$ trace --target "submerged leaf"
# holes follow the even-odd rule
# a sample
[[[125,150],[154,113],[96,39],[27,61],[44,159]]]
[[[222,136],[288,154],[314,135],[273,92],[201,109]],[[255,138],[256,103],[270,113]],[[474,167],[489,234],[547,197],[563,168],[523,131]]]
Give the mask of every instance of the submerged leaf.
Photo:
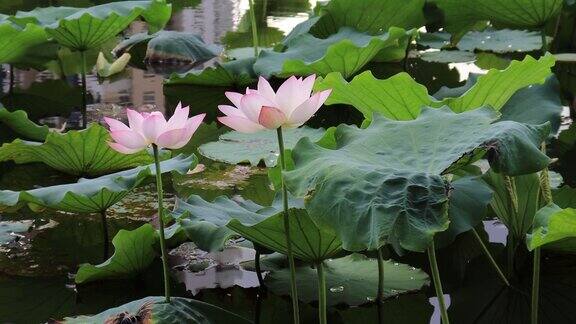
[[[256,133],[250,134],[233,131],[224,134],[219,137],[219,141],[204,144],[199,147],[199,153],[204,156],[213,160],[234,164],[247,162],[254,166],[258,165],[262,160],[267,167],[272,167],[276,165],[279,154],[278,142],[276,132],[272,130],[266,130]],[[320,139],[324,133],[324,129],[316,129],[305,127],[283,130],[286,149],[291,149],[301,138],[308,137],[313,141]]]
[[[84,264],[80,265],[75,278],[76,284],[81,284],[104,279],[116,279],[132,277],[147,269],[156,256],[155,246],[157,241],[157,234],[154,228],[149,224],[145,224],[138,228],[130,231],[121,229],[112,240],[115,250],[114,254],[107,260],[103,263],[98,265]]]
[[[249,324],[251,322],[232,313],[223,309],[200,301],[178,297],[172,297],[170,303],[165,303],[165,297],[157,296],[152,297],[148,297],[125,304],[121,306],[109,309],[93,316],[80,316],[72,318],[65,318],[62,323],[70,324],[93,323],[191,323],[214,324],[228,323],[229,324]]]
[[[325,267],[327,304],[331,306],[341,304],[356,306],[371,302],[376,299],[378,284],[378,267],[376,259],[370,259],[360,254],[351,254],[346,257],[324,261]],[[387,259],[384,263],[384,297],[391,297],[421,289],[429,284],[429,276],[423,271],[413,267]],[[309,303],[318,299],[318,283],[316,270],[307,265],[296,268],[297,276],[298,296],[301,301]],[[286,268],[271,271],[265,280],[266,286],[275,293],[285,295],[289,294],[290,271]]]
[[[36,210],[47,208],[76,213],[92,213],[104,211],[118,202],[146,180],[155,175],[155,168],[153,164],[111,174],[92,179],[81,179],[76,183],[53,186],[21,191],[0,190],[0,211],[7,210],[12,211],[17,210],[27,205]],[[176,171],[183,174],[195,166],[198,161],[194,155],[188,156],[180,155],[174,158],[160,162],[162,172]]]
[[[290,190],[298,197],[307,196],[306,206],[315,221],[333,228],[343,241],[344,248],[353,251],[378,249],[384,243],[392,244],[395,248],[416,251],[424,251],[435,233],[446,230],[448,226],[446,211],[448,196],[448,186],[442,175],[478,159],[478,154],[487,151],[491,166],[502,173],[516,175],[538,171],[548,164],[549,158],[540,152],[539,145],[549,132],[549,125],[530,126],[512,122],[500,122],[492,124],[499,115],[490,108],[482,108],[456,115],[448,107],[440,108],[425,108],[418,119],[411,121],[393,121],[377,115],[367,129],[344,125],[339,126],[334,135],[337,149],[326,149],[306,138],[300,141],[292,151],[295,169],[286,173],[286,182]]]
[[[105,128],[97,124],[92,124],[85,130],[77,131],[73,130],[63,134],[52,132],[48,134],[44,143],[15,140],[14,142],[5,144],[0,147],[0,161],[12,160],[19,164],[38,162],[44,163],[62,172],[74,175],[100,175],[149,163],[153,161],[151,155],[145,151],[128,155],[117,152],[108,146],[107,142],[111,140],[109,133]]]
[[[324,39],[317,38],[309,34],[303,34],[294,38],[286,44],[287,48],[284,52],[262,51],[254,65],[254,69],[258,75],[284,77],[292,75],[308,75],[315,74],[324,76],[331,72],[340,72],[346,77],[352,76],[366,64],[375,59],[382,61],[392,61],[402,59],[405,55],[405,47],[414,32],[394,27],[390,28],[387,33],[374,36],[359,32],[349,27],[341,27],[338,32]]]

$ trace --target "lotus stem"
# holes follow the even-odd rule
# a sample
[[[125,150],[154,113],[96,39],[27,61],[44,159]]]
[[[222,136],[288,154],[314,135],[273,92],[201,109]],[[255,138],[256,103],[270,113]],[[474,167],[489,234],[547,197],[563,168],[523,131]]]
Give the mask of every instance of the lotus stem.
[[[434,284],[437,297],[439,304],[440,310],[441,312],[442,324],[449,324],[449,318],[447,313],[440,276],[436,258],[435,250],[434,241],[432,240],[428,249],[428,256]]]
[[[82,97],[82,104],[81,108],[82,120],[82,128],[86,129],[87,125],[87,96],[86,73],[86,54],[84,50],[80,50],[81,62],[81,75]]]
[[[262,274],[261,265],[260,260],[261,262],[261,254],[258,248],[256,246],[255,253],[255,268],[257,276],[258,282],[259,282],[259,286],[263,288],[264,287],[264,283]]]
[[[478,233],[473,227],[472,231],[476,239],[482,247],[483,251],[491,263],[501,279],[505,284],[506,286],[510,286],[509,282],[508,280],[499,266],[484,243],[482,239]]]
[[[166,246],[165,241],[164,224],[163,215],[163,196],[162,173],[160,165],[159,151],[157,145],[153,144],[152,147],[153,147],[155,163],[156,175],[156,182],[158,198],[158,220],[159,224],[160,244],[162,260],[163,270],[164,287],[165,293],[165,299],[166,303],[170,303],[170,291],[169,272],[167,254]]]
[[[538,322],[539,295],[540,268],[541,252],[539,247],[534,250],[533,255],[533,270],[532,287],[531,310],[531,324],[537,324]]]
[[[318,287],[318,296],[319,302],[318,306],[319,324],[327,324],[327,307],[326,284],[326,280],[325,276],[324,265],[322,261],[318,261],[316,265],[317,269]]]
[[[383,313],[384,293],[384,259],[383,255],[382,248],[380,248],[376,251],[378,252],[377,257],[378,263],[377,261],[378,267],[378,284],[377,297],[378,315],[379,323],[382,324],[384,323]]]
[[[511,177],[507,175],[503,175],[504,184],[509,196],[510,202],[511,213],[513,213],[511,218],[515,219],[519,209],[515,180]],[[514,271],[514,263],[516,247],[516,242],[515,238],[516,234],[512,232],[510,226],[509,229],[507,244],[507,268],[508,276],[511,277]]]
[[[292,244],[290,236],[290,224],[288,208],[288,195],[286,186],[284,182],[284,176],[282,173],[281,178],[282,195],[283,205],[283,217],[287,248],[287,255],[289,263],[290,273],[290,284],[292,301],[293,311],[293,319],[295,324],[299,324],[299,313],[298,296],[296,282],[295,263],[292,248]],[[284,145],[283,135],[281,126],[277,130],[277,135],[279,147],[279,153],[280,163],[282,171],[286,170],[286,165]]]
[[[542,46],[541,50],[543,55],[547,53],[548,49],[548,46],[546,36],[545,29],[544,26],[541,30],[541,34]]]
[[[100,212],[102,228],[102,232],[104,243],[104,253],[103,251],[104,258],[102,259],[106,260],[108,258],[109,254],[109,237],[107,221],[107,212],[108,211],[104,210]]]
[[[11,63],[9,66],[9,72],[10,76],[9,81],[9,90],[8,94],[11,95],[13,94],[15,78],[14,77],[14,67]]]
[[[259,52],[258,47],[259,47],[258,40],[258,36],[256,20],[255,11],[254,0],[249,0],[249,8],[250,14],[251,26],[253,42],[254,52],[254,56],[257,57]]]

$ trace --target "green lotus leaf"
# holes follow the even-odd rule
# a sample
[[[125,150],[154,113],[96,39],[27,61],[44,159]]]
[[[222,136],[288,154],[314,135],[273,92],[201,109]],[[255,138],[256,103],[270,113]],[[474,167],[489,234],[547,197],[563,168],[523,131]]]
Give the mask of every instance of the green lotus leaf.
[[[362,1],[352,0],[332,0],[325,6],[321,8],[319,18],[310,29],[310,33],[317,37],[326,38],[333,34],[337,33],[341,27],[351,27],[361,32],[365,32],[372,35],[380,34],[392,27],[397,27],[406,29],[419,28],[425,24],[424,13],[425,0],[408,0],[404,1],[388,0],[366,0]]]
[[[445,29],[452,34],[464,32],[472,28],[481,21],[489,21],[500,26],[519,28],[541,28],[549,20],[557,15],[562,8],[564,0],[519,0],[511,1],[489,0],[470,0],[466,1],[454,0],[435,0],[436,5],[443,11],[446,18],[446,24]]]
[[[360,254],[352,254],[342,258],[328,260],[324,262],[327,288],[327,304],[331,306],[341,304],[345,304],[354,306],[368,303],[376,299],[378,283],[378,271],[377,260],[368,258]],[[423,271],[413,267],[386,259],[384,263],[384,291],[385,297],[391,297],[410,292],[418,291],[429,284],[429,276]],[[316,270],[307,265],[296,268],[297,274],[298,296],[301,301],[309,303],[318,299],[318,287]],[[272,292],[285,295],[289,294],[289,280],[290,273],[289,269],[284,268],[271,271],[265,278],[265,284]]]
[[[487,107],[457,114],[447,107],[439,108],[423,108],[420,117],[412,121],[395,121],[376,115],[367,129],[360,129],[354,126],[340,125],[335,132],[336,149],[328,149],[314,143],[308,138],[302,139],[291,152],[296,168],[286,173],[286,180],[289,190],[298,197],[307,196],[306,208],[318,223],[334,229],[343,242],[344,249],[354,251],[378,249],[383,243],[390,243],[398,250],[424,251],[436,232],[447,230],[449,224],[447,213],[448,185],[442,175],[454,171],[478,158],[481,153],[488,151],[488,157],[493,168],[506,174],[515,175],[537,172],[549,164],[549,158],[540,152],[539,145],[549,132],[549,125],[533,126],[508,121],[493,123],[498,117],[498,113]]]
[[[119,279],[132,277],[147,269],[156,257],[156,253],[155,246],[157,242],[158,236],[155,229],[149,224],[144,224],[138,228],[130,231],[121,229],[112,240],[115,250],[113,255],[103,263],[98,265],[84,264],[80,265],[75,278],[76,284],[81,284],[104,279]]]
[[[563,209],[553,203],[540,209],[536,214],[534,220],[534,227],[531,234],[528,234],[526,239],[528,248],[531,251],[539,247],[568,252],[576,252],[576,209],[570,208]]]
[[[12,64],[21,62],[24,56],[28,53],[30,49],[34,48],[39,45],[45,45],[48,41],[48,37],[45,31],[41,27],[31,24],[21,27],[9,21],[4,21],[0,23],[0,35],[3,35],[0,39],[0,63],[12,63]]]
[[[540,32],[521,30],[513,30],[509,29],[497,30],[490,29],[482,31],[471,31],[465,34],[460,40],[457,45],[460,50],[469,51],[487,51],[496,53],[527,52],[539,50],[542,48],[542,41]]]
[[[419,57],[423,60],[428,62],[445,63],[461,63],[474,62],[476,59],[476,55],[472,52],[448,50],[443,50],[439,51],[435,51],[427,52],[422,53]]]
[[[152,0],[148,1],[125,1],[109,3],[83,9],[67,7],[38,8],[29,12],[19,12],[9,19],[19,24],[34,23],[45,28],[46,32],[60,44],[74,50],[83,51],[88,49],[97,48],[124,30],[133,21],[140,17],[146,21],[150,32],[155,32],[161,29],[169,20],[171,13],[171,5],[167,4],[165,0]]]
[[[483,175],[483,180],[489,185],[494,192],[494,195],[491,204],[491,208],[500,221],[508,228],[510,234],[517,240],[523,240],[526,234],[531,228],[536,213],[540,207],[539,197],[540,195],[540,184],[538,174],[530,174],[513,177],[512,180],[515,187],[518,200],[518,214],[513,211],[509,193],[506,188],[504,176],[496,173],[491,170]]]
[[[279,153],[276,131],[271,130],[267,130],[251,134],[243,133],[234,131],[224,134],[219,137],[219,141],[201,145],[198,150],[200,154],[213,160],[234,164],[247,162],[254,166],[258,165],[262,160],[267,167],[272,167],[276,165]],[[313,141],[320,139],[324,133],[324,129],[314,129],[307,127],[301,127],[293,129],[287,129],[283,131],[285,148],[290,150],[301,138],[308,137]]]
[[[388,118],[399,120],[408,120],[416,118],[419,114],[422,106],[431,106],[438,107],[446,105],[456,112],[463,112],[487,105],[496,110],[501,110],[506,103],[518,90],[530,85],[543,83],[551,73],[550,69],[554,64],[554,57],[549,54],[537,60],[529,56],[522,61],[513,61],[506,70],[491,70],[485,75],[479,77],[477,83],[459,97],[448,98],[438,101],[429,96],[426,88],[415,81],[407,73],[399,73],[388,79],[382,80],[376,79],[369,70],[362,73],[349,82],[345,81],[340,73],[332,73],[316,83],[315,90],[332,89],[332,93],[325,104],[350,104],[362,112],[365,118],[371,119],[374,112],[380,113]]]
[[[576,208],[576,189],[572,188],[567,185],[565,185],[560,188],[556,189],[552,191],[554,203],[561,208]]]
[[[450,199],[448,215],[450,220],[448,230],[438,233],[435,239],[439,246],[445,246],[453,242],[458,235],[474,228],[480,224],[485,218],[488,207],[492,199],[493,193],[489,186],[486,185],[480,178],[471,176],[465,176],[456,180],[451,183],[452,191],[450,195]]]
[[[292,75],[305,75],[316,74],[324,76],[331,72],[340,72],[346,77],[352,76],[371,60],[386,61],[393,61],[402,59],[405,55],[405,46],[415,31],[407,31],[401,28],[391,27],[388,32],[380,35],[372,36],[366,33],[359,32],[349,27],[341,27],[338,32],[324,39],[317,38],[309,34],[304,34],[296,37],[286,44],[287,48],[284,52],[262,51],[254,65],[254,69],[258,75],[284,77]]]
[[[9,111],[5,108],[0,105],[0,122],[8,127],[18,134],[28,139],[33,140],[44,141],[49,132],[49,128],[46,126],[41,126],[29,120],[26,112],[21,110]]]
[[[224,309],[196,300],[178,297],[171,297],[171,303],[165,303],[165,297],[161,296],[153,296],[130,302],[121,306],[109,309],[93,316],[80,316],[72,318],[66,318],[61,322],[66,324],[105,323],[119,321],[123,321],[134,318],[140,318],[142,322],[157,323],[191,323],[214,324],[226,323],[231,324],[249,324],[251,322]]]
[[[109,133],[105,128],[97,124],[92,124],[85,130],[77,131],[73,130],[62,134],[54,132],[49,132],[44,143],[15,140],[14,142],[5,144],[0,147],[0,161],[12,160],[19,164],[38,162],[44,163],[62,172],[74,175],[100,175],[153,162],[151,155],[146,151],[128,155],[117,152],[108,146],[107,142],[111,140]]]
[[[252,83],[256,80],[256,75],[253,69],[255,58],[247,58],[245,59],[236,60],[214,65],[214,67],[208,67],[202,70],[198,70],[194,69],[184,73],[173,73],[166,82],[166,85],[188,84],[192,85],[209,86],[219,86],[223,87],[236,85],[241,87],[246,86]]]
[[[165,61],[169,60],[183,62],[191,64],[198,63],[202,63],[218,56],[221,51],[220,46],[206,44],[199,35],[191,33],[172,31],[160,31],[154,34],[142,33],[138,33],[119,43],[113,51],[117,57],[127,52],[131,53],[139,48],[145,48],[145,55],[138,55],[138,57],[143,57],[147,61]]]
[[[0,210],[14,211],[26,205],[36,210],[47,208],[76,213],[94,213],[104,211],[129,194],[131,190],[139,186],[146,180],[155,175],[155,164],[148,165],[91,179],[81,179],[75,183],[40,188],[22,191],[0,190]],[[161,172],[177,171],[183,173],[196,166],[197,160],[194,155],[188,156],[181,155],[161,162]]]

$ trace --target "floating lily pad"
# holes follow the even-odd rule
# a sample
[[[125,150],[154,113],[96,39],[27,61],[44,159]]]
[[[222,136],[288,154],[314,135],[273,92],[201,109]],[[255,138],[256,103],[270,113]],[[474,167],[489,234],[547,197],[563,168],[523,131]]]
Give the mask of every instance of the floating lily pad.
[[[428,62],[447,63],[463,63],[472,62],[476,60],[476,56],[474,53],[463,51],[449,51],[443,50],[441,51],[425,52],[420,55],[421,59]]]
[[[306,197],[306,207],[317,222],[334,229],[343,242],[344,249],[352,251],[375,250],[387,242],[399,250],[424,251],[436,233],[446,230],[449,222],[446,212],[448,199],[447,184],[442,175],[451,172],[477,159],[480,153],[493,150],[499,154],[489,154],[491,166],[499,172],[512,175],[519,175],[538,171],[549,163],[549,158],[540,152],[539,145],[549,132],[549,125],[531,126],[513,122],[500,122],[492,124],[498,117],[498,113],[486,107],[458,114],[452,112],[449,107],[437,108],[424,108],[419,118],[409,122],[390,120],[376,114],[368,129],[360,129],[354,126],[340,125],[335,132],[336,149],[327,149],[306,138],[300,141],[292,151],[295,169],[286,173],[286,180],[289,190],[298,197]]]
[[[97,124],[91,124],[88,129],[79,131],[69,131],[63,134],[54,132],[48,134],[44,143],[18,140],[0,146],[0,161],[6,161],[11,160],[19,164],[38,162],[44,163],[62,172],[74,175],[100,175],[153,162],[152,156],[145,150],[141,152],[128,155],[117,152],[108,146],[107,142],[111,140],[109,133],[105,128]]]
[[[178,74],[179,73],[173,73],[166,82],[166,85],[188,84],[192,85],[209,86],[219,86],[223,87],[228,86],[245,86],[253,83],[256,79],[256,75],[253,69],[255,58],[248,58],[222,63],[218,63],[213,67],[209,67],[202,70],[193,69],[187,72]]]
[[[234,164],[247,162],[254,166],[258,165],[262,160],[267,167],[272,167],[276,164],[279,154],[278,142],[276,131],[271,130],[267,130],[251,134],[243,133],[234,131],[221,135],[218,142],[212,142],[199,146],[199,153],[204,156],[213,160]],[[289,149],[293,148],[297,141],[304,137],[308,137],[313,141],[320,139],[324,133],[324,129],[314,129],[306,127],[291,129],[287,129],[283,131],[285,148]]]
[[[456,112],[461,112],[487,105],[499,111],[517,91],[529,85],[543,83],[551,73],[550,69],[554,64],[554,59],[552,55],[547,55],[537,60],[529,56],[522,61],[513,61],[506,70],[490,70],[486,75],[480,76],[475,84],[459,97],[448,98],[438,101],[428,95],[426,87],[417,83],[407,73],[400,73],[388,79],[382,80],[376,79],[370,71],[363,72],[348,83],[339,73],[331,73],[315,85],[316,91],[332,88],[332,92],[325,104],[349,104],[361,111],[367,119],[371,119],[374,112],[382,114],[388,118],[399,120],[409,120],[417,117],[422,106],[431,106],[438,107],[446,105]]]
[[[110,309],[93,316],[80,316],[73,318],[65,318],[62,322],[67,324],[100,323],[104,323],[118,321],[123,321],[134,318],[139,318],[142,322],[146,321],[152,323],[191,323],[214,324],[226,323],[233,324],[249,324],[251,322],[232,313],[223,309],[200,301],[178,297],[171,297],[171,303],[166,303],[164,297],[158,296],[148,297],[114,308]]]
[[[324,262],[327,288],[327,302],[328,306],[343,304],[355,306],[371,302],[376,299],[378,284],[378,267],[376,259],[370,259],[360,254],[352,254],[342,258],[328,260]],[[386,298],[409,292],[417,291],[430,284],[428,274],[419,269],[387,259],[384,264],[384,293]],[[307,265],[297,268],[298,299],[308,303],[317,300],[318,294],[318,287],[316,270]],[[289,283],[290,273],[289,269],[284,268],[272,271],[266,276],[265,283],[270,290],[278,294],[289,295]]]
[[[373,36],[366,33],[361,33],[350,27],[341,27],[338,32],[324,39],[315,37],[309,34],[303,34],[294,38],[286,44],[287,48],[284,52],[262,51],[254,65],[254,69],[258,75],[284,77],[292,75],[306,75],[315,74],[323,76],[331,72],[340,72],[347,78],[352,75],[373,59],[394,61],[402,59],[405,54],[405,47],[398,44],[406,43],[412,37],[413,31],[406,31],[400,28],[392,27],[384,34]]]
[[[157,242],[157,234],[154,228],[149,224],[145,224],[140,227],[132,231],[120,230],[112,240],[115,250],[113,255],[103,263],[98,265],[84,264],[80,266],[74,280],[78,284],[86,283],[103,279],[119,279],[132,277],[147,269],[156,257],[156,253],[155,246]]]
[[[527,235],[527,245],[529,250],[533,250],[540,247],[567,252],[576,252],[576,209],[570,208],[563,209],[554,204],[541,208],[536,214],[534,218],[534,228],[531,234]]]
[[[541,34],[539,32],[522,30],[509,30],[511,29],[495,30],[489,29],[482,31],[471,31],[465,34],[460,40],[457,45],[458,48],[465,51],[488,51],[498,53],[521,52],[526,52],[540,50],[542,46]]]
[[[151,0],[149,1],[125,1],[109,3],[83,9],[67,7],[38,8],[29,12],[19,12],[9,19],[19,24],[34,23],[45,28],[46,32],[60,44],[74,50],[82,51],[98,47],[124,30],[131,22],[140,17],[148,23],[148,29],[152,32],[158,31],[168,22],[171,12],[171,5],[167,4],[165,0]]]
[[[22,191],[0,190],[0,211],[6,210],[13,211],[27,205],[34,210],[40,210],[47,208],[77,213],[94,213],[104,211],[125,197],[133,189],[139,186],[146,180],[155,175],[155,164],[148,165],[91,179],[81,179],[76,183],[52,186]],[[162,172],[176,171],[180,173],[185,173],[191,168],[195,167],[197,160],[194,155],[188,156],[180,155],[174,158],[160,162]]]
[[[116,46],[114,50],[115,55],[119,56],[134,49],[145,48],[145,54],[136,56],[143,57],[147,61],[153,62],[158,61],[177,61],[192,64],[199,64],[209,60],[219,55],[222,50],[220,46],[206,44],[200,36],[192,33],[173,31],[160,31],[154,34],[142,33],[138,33],[123,41]]]
[[[46,126],[41,126],[29,120],[26,112],[21,110],[9,111],[5,108],[0,105],[0,121],[19,135],[23,137],[31,140],[44,141],[49,132],[49,128]]]

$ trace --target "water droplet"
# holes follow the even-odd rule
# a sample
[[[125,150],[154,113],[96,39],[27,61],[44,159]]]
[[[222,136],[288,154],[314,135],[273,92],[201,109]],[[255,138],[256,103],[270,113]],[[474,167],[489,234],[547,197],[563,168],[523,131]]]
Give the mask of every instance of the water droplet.
[[[508,48],[512,48],[512,45],[508,45]]]
[[[485,39],[491,39],[491,36],[489,35],[485,37],[487,38]]]
[[[483,40],[480,42],[483,44],[485,44],[485,41]]]
[[[339,293],[344,291],[344,287],[342,286],[334,286],[336,287],[332,287],[328,290],[330,290],[330,292],[335,293]]]
[[[369,302],[374,302],[375,300],[375,298],[373,297],[368,296],[367,298],[366,296],[366,300]]]
[[[412,275],[410,278],[410,280],[414,280],[415,279]]]
[[[410,267],[411,272],[412,271],[416,271],[417,269],[414,267]]]
[[[394,266],[399,266],[399,264],[400,263],[396,262],[395,261]]]
[[[391,291],[390,289],[391,293],[395,294],[395,293],[399,292],[395,289],[391,289]]]

